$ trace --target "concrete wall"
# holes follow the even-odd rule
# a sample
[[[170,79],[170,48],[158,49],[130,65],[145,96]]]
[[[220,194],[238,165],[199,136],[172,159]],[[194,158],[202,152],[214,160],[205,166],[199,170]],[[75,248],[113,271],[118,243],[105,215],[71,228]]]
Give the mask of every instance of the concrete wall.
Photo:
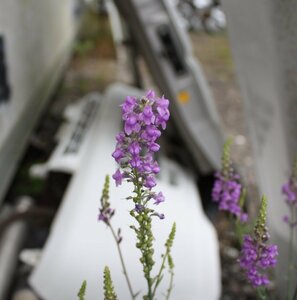
[[[68,54],[70,45],[74,35],[76,22],[74,13],[75,9],[75,0],[2,0],[0,4],[0,34],[4,40],[5,60],[7,79],[11,92],[9,99],[4,103],[0,104],[0,202],[9,182],[26,141],[49,95],[52,90]]]

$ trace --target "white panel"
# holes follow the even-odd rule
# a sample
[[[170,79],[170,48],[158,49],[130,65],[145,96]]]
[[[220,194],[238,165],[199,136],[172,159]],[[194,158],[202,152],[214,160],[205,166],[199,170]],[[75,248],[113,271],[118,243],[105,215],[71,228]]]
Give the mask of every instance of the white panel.
[[[43,0],[1,0],[0,5],[0,33],[4,38],[8,80],[11,90],[11,96],[7,104],[0,106],[0,174],[2,179],[0,183],[0,201],[10,179],[19,157],[30,132],[56,81],[68,54],[75,31],[74,0],[53,0],[49,1]]]

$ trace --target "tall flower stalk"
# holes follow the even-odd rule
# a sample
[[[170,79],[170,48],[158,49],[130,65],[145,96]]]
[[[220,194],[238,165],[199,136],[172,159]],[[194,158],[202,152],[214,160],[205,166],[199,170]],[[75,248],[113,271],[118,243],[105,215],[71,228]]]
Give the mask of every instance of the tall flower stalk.
[[[116,137],[116,146],[112,155],[118,165],[118,167],[112,176],[117,186],[121,185],[124,180],[133,184],[133,194],[125,199],[132,201],[134,207],[130,210],[130,214],[135,220],[137,225],[131,225],[130,228],[135,232],[137,240],[136,245],[141,254],[140,261],[143,267],[143,273],[147,283],[147,293],[142,299],[153,300],[158,286],[163,276],[164,262],[170,256],[170,268],[173,274],[173,263],[170,253],[175,233],[175,223],[173,226],[166,245],[166,251],[163,257],[163,261],[159,272],[156,276],[152,276],[152,272],[155,262],[153,257],[154,251],[153,244],[154,238],[152,230],[152,222],[154,217],[161,219],[165,218],[164,214],[156,211],[154,207],[165,201],[165,198],[162,192],[156,192],[152,190],[156,185],[156,175],[160,172],[160,168],[157,162],[154,158],[154,154],[159,151],[160,147],[157,141],[161,134],[161,130],[164,130],[170,115],[168,108],[169,104],[169,100],[164,97],[156,97],[154,91],[149,91],[140,99],[128,96],[121,106],[124,125],[124,129]],[[130,285],[122,254],[119,247],[122,237],[117,235],[110,224],[110,219],[114,214],[114,210],[110,208],[109,201],[102,200],[100,209],[99,220],[105,222],[110,228],[117,243],[122,264],[132,299],[136,297]]]
[[[111,223],[111,219],[113,216],[115,212],[115,210],[110,207],[109,196],[109,176],[106,176],[101,198],[101,205],[100,212],[98,218],[99,221],[103,221],[108,227],[111,231],[113,237],[115,241],[119,255],[123,271],[127,284],[130,293],[131,299],[135,299],[136,295],[133,291],[131,283],[125,263],[122,251],[120,245],[120,244],[122,240],[121,231],[122,230],[118,229],[117,234],[115,231]],[[110,271],[105,268],[104,275],[105,273],[104,278],[109,275],[107,273]]]
[[[290,211],[290,215],[285,215],[283,218],[284,222],[288,224],[289,228],[289,242],[288,257],[287,280],[287,300],[295,299],[295,295],[292,299],[292,280],[294,268],[293,256],[294,246],[294,235],[295,229],[297,225],[296,215],[297,201],[297,159],[295,159],[293,170],[289,179],[282,187],[282,192],[285,196],[285,200],[288,206]],[[296,290],[297,292],[297,287]]]
[[[222,157],[222,167],[221,171],[215,174],[215,178],[216,178],[212,192],[212,197],[213,201],[217,203],[219,210],[225,211],[236,217],[239,221],[243,223],[247,221],[248,215],[244,213],[242,209],[244,197],[242,197],[245,193],[240,182],[240,176],[235,172],[231,158],[230,153],[230,148],[232,144],[232,140],[228,139],[224,145]]]
[[[267,199],[265,196],[263,196],[261,202],[259,213],[253,233],[245,235],[239,261],[240,265],[245,271],[247,277],[250,282],[254,287],[258,289],[258,293],[261,299],[266,299],[266,293],[265,288],[270,282],[268,276],[266,273],[267,269],[275,266],[277,261],[276,258],[278,254],[277,246],[273,244],[269,245],[268,243],[269,239],[269,235],[266,223]]]

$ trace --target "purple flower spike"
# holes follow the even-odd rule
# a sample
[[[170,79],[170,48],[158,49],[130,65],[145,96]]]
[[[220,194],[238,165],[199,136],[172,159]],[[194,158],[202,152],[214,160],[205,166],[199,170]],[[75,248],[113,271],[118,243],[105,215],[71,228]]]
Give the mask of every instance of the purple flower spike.
[[[240,218],[241,221],[247,221],[247,215],[242,213],[239,201],[241,194],[241,190],[242,188],[240,183],[233,177],[225,179],[221,173],[216,173],[216,180],[212,192],[212,197],[213,201],[218,203],[219,209],[222,210],[228,211],[232,214]]]
[[[264,243],[258,241],[253,238],[249,235],[245,235],[244,238],[241,254],[239,261],[240,265],[246,272],[248,278],[251,283],[254,287],[265,286],[269,284],[270,282],[267,275],[262,271],[270,267],[274,267],[276,263],[276,257],[278,254],[277,245],[268,245]]]
[[[213,201],[217,203],[220,210],[228,211],[243,223],[247,221],[248,215],[242,211],[242,208],[245,196],[245,191],[242,187],[240,181],[240,176],[236,173],[232,167],[232,162],[230,156],[230,147],[232,143],[232,140],[227,140],[224,146],[222,158],[222,171],[215,173],[215,180],[212,192],[212,197]]]
[[[113,176],[117,186],[121,184],[124,179],[133,183],[136,188],[141,187],[141,193],[143,198],[139,197],[135,201],[135,207],[134,212],[139,214],[143,213],[141,208],[146,206],[152,198],[155,204],[159,204],[165,200],[164,195],[160,192],[157,194],[151,190],[157,185],[155,176],[160,172],[160,168],[158,164],[154,159],[154,153],[159,152],[160,146],[157,141],[161,134],[161,130],[165,128],[170,115],[168,107],[169,105],[169,100],[163,97],[158,99],[151,89],[140,99],[133,97],[127,97],[121,106],[122,112],[122,118],[124,122],[124,130],[116,136],[116,148],[112,155],[119,167]],[[163,215],[158,215],[161,219]]]

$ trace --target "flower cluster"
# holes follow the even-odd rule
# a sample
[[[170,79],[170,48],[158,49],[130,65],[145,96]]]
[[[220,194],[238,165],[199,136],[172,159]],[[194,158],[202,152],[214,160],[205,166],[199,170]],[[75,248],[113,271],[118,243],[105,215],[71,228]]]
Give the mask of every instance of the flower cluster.
[[[276,256],[278,255],[277,246],[275,245],[267,245],[263,243],[258,243],[258,241],[254,239],[251,235],[245,235],[244,238],[243,244],[240,261],[240,266],[247,271],[246,272],[247,277],[254,287],[263,286],[268,285],[270,282],[266,274],[261,274],[261,270],[264,270],[271,267],[275,266],[276,262]]]
[[[161,192],[157,193],[150,191],[156,184],[155,176],[160,172],[160,168],[158,164],[154,159],[154,153],[160,149],[160,145],[155,141],[161,136],[161,129],[165,130],[170,114],[168,109],[169,101],[164,96],[160,98],[156,97],[154,91],[148,91],[145,96],[139,99],[135,97],[128,96],[121,106],[122,112],[122,118],[124,122],[124,130],[116,136],[116,148],[112,154],[119,167],[112,176],[115,181],[117,186],[121,184],[124,179],[133,182],[135,186],[141,186],[146,188],[146,202],[151,199],[154,199],[154,204],[158,204],[166,200]],[[142,203],[137,203],[136,210],[140,211]]]
[[[293,178],[291,177],[288,182],[283,185],[282,188],[282,192],[286,197],[286,201],[289,205],[293,205],[297,206],[297,178]]]
[[[291,211],[291,216],[287,215],[283,216],[283,221],[288,224],[292,228],[297,226],[297,222],[294,217],[294,211],[297,207],[297,162],[296,160],[295,165],[292,174],[289,179],[282,187],[282,192],[285,196],[286,198],[285,200],[289,207]]]
[[[222,171],[215,173],[215,179],[216,178],[212,192],[212,197],[213,201],[217,203],[220,210],[227,211],[234,215],[243,222],[246,222],[248,217],[246,213],[242,212],[240,200],[242,192],[242,187],[239,181],[240,178],[238,174],[236,174],[232,167],[232,163],[230,157],[230,150],[231,142],[227,141],[224,146],[222,158]]]
[[[276,257],[278,254],[278,250],[276,245],[268,245],[269,236],[266,224],[267,198],[263,196],[262,198],[260,210],[254,230],[254,235],[245,235],[243,240],[243,244],[239,261],[240,265],[245,271],[248,279],[254,287],[265,286],[269,284],[270,282],[267,275],[264,273],[267,268],[275,266],[276,262],[277,262]]]

